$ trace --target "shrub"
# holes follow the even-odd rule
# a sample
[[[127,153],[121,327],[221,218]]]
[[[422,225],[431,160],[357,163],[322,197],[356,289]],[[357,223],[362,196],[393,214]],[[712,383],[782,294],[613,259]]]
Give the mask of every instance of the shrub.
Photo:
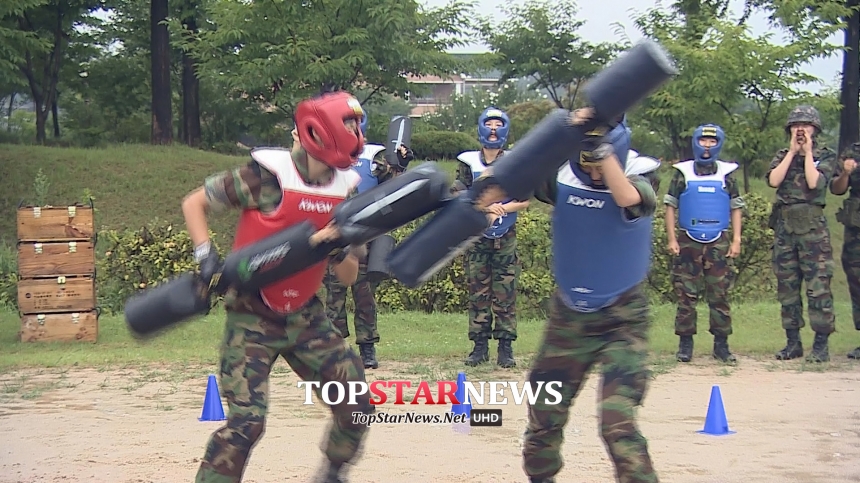
[[[436,131],[425,131],[412,134],[411,147],[417,158],[438,160],[445,159],[455,159],[458,154],[465,151],[481,149],[476,136],[460,132]]]
[[[17,271],[17,251],[15,246],[2,243],[0,246],[0,308],[12,309],[17,310],[17,284],[18,280]]]
[[[99,305],[105,310],[114,313],[121,311],[126,299],[141,290],[155,286],[185,272],[194,270],[196,265],[193,259],[193,245],[186,230],[176,230],[171,224],[163,224],[156,221],[140,229],[127,229],[122,231],[110,230],[100,233],[99,238],[106,246],[106,251],[97,261],[97,276]],[[210,233],[210,237],[217,249],[214,233]]]

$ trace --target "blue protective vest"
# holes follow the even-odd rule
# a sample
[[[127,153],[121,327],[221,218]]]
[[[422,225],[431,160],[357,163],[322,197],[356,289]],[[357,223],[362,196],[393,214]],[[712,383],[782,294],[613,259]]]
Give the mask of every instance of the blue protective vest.
[[[575,174],[568,163],[560,169],[557,179],[558,192],[552,217],[553,229],[553,270],[562,298],[571,309],[581,312],[594,312],[613,304],[618,297],[643,281],[649,271],[651,259],[652,216],[628,220],[623,208],[619,207],[608,190],[595,189],[584,184]],[[643,174],[657,169],[661,163],[652,157],[631,157],[624,168],[627,174]]]
[[[378,179],[372,175],[372,166],[373,158],[381,151],[386,148],[383,146],[371,144],[366,144],[362,152],[359,156],[358,162],[352,168],[362,177],[357,187],[358,193],[361,193],[375,187],[379,184]]]
[[[678,211],[679,225],[693,240],[704,243],[712,242],[718,239],[729,226],[731,213],[730,204],[730,195],[726,189],[725,177],[738,168],[738,164],[716,161],[717,169],[714,174],[700,176],[695,173],[694,161],[686,161],[673,165],[684,175],[686,182],[686,189],[681,193],[678,201],[679,207]]]
[[[490,239],[496,239],[505,235],[516,223],[518,212],[508,213],[496,219],[492,225],[484,232],[483,237]],[[458,159],[470,167],[473,179],[477,179],[481,174],[488,167],[483,164],[480,151],[467,151],[458,155]],[[511,198],[507,198],[501,202],[506,203],[514,200]]]

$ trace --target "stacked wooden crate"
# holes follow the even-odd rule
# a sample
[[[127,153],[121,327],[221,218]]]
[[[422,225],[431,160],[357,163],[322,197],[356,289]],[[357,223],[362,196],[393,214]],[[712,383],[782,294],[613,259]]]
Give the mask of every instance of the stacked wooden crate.
[[[98,337],[98,317],[95,274],[95,236],[93,207],[78,204],[65,207],[20,206],[17,213],[18,235],[18,303],[21,319],[20,341],[25,342],[58,341],[79,341],[96,342]]]

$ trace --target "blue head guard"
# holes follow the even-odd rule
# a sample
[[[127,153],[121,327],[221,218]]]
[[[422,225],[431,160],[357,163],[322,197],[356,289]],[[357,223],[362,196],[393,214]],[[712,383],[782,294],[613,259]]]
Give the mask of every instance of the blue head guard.
[[[510,124],[510,120],[506,113],[494,107],[488,107],[480,116],[478,122],[478,138],[481,145],[486,148],[495,149],[501,148],[507,141]],[[501,120],[502,126],[496,129],[495,134],[498,140],[492,141],[488,140],[493,130],[485,126],[485,122],[492,119]]]
[[[362,135],[366,137],[366,133],[368,124],[368,113],[366,109],[362,106],[362,110],[364,111],[364,114],[362,118],[360,123],[360,127],[362,134]]]
[[[692,149],[696,163],[712,163],[716,161],[723,146],[725,139],[725,134],[721,127],[714,124],[705,124],[698,127],[694,132],[692,139]],[[699,139],[705,137],[711,137],[715,138],[717,142],[715,146],[708,148],[703,147],[699,145]],[[706,158],[702,157],[706,150],[710,151],[710,157]]]
[[[625,113],[619,123],[610,131],[605,135],[605,141],[612,145],[614,153],[621,165],[622,169],[626,168],[626,163],[631,144],[631,132],[626,123],[627,119]],[[575,175],[583,182],[592,187],[604,187],[605,184],[596,185],[589,174],[583,170],[579,162],[580,159],[577,154],[577,158],[569,163]]]

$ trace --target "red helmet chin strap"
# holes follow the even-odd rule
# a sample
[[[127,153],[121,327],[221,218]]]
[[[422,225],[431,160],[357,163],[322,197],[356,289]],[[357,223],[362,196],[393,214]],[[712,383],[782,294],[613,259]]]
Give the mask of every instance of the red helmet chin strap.
[[[364,113],[357,99],[346,92],[337,92],[302,101],[296,108],[296,129],[302,146],[310,156],[336,169],[347,169],[356,163],[364,145],[364,138],[359,126]],[[349,129],[343,124],[350,119],[355,121],[355,130]]]

